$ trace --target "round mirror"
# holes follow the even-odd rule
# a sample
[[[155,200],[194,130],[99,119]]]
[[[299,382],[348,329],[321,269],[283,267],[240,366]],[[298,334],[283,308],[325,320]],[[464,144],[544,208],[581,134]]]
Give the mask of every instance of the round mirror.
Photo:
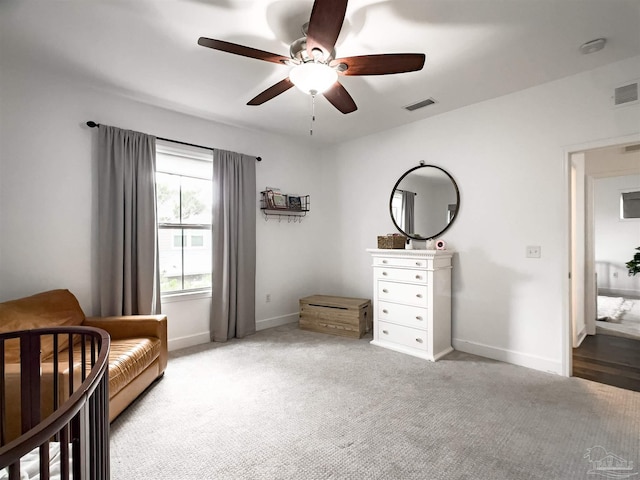
[[[433,165],[424,165],[422,161],[419,166],[413,168],[404,173],[396,183],[392,191],[390,201],[390,209],[391,217],[397,229],[409,238],[420,240],[428,239],[437,237],[447,230],[455,218],[459,208],[460,199],[457,184],[448,172],[441,168]]]

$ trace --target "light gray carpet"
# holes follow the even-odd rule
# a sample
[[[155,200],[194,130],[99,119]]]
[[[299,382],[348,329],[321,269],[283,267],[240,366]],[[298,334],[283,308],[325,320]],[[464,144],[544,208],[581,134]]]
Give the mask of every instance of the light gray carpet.
[[[159,479],[581,479],[606,477],[588,473],[593,466],[585,455],[590,447],[601,446],[605,451],[640,465],[640,394],[575,378],[565,378],[455,352],[436,364],[369,345],[369,339],[354,340],[298,330],[295,324],[259,332],[246,339],[189,348],[171,355],[166,375],[114,422],[111,429],[111,467],[113,480]]]

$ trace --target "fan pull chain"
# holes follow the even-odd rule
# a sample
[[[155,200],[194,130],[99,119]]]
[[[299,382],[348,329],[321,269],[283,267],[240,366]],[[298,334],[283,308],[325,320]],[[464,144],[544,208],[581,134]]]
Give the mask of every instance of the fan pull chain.
[[[313,127],[315,120],[315,94],[312,93],[311,95],[312,101],[312,113],[310,121],[310,136],[314,135],[313,134]]]

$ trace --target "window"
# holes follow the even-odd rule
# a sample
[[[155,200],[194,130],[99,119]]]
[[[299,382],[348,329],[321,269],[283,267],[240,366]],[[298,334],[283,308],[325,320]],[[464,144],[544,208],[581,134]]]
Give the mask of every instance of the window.
[[[211,256],[212,176],[212,153],[206,150],[185,148],[162,143],[158,140],[156,159],[156,179],[158,219],[160,286],[162,295],[211,290]]]

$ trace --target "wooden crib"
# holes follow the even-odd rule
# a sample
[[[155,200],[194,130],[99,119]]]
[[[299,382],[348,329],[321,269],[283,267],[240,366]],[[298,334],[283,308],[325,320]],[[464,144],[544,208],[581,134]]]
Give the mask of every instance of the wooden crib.
[[[46,479],[103,480],[109,479],[109,432],[108,357],[111,339],[105,331],[90,327],[58,327],[4,333],[0,335],[0,480]],[[40,359],[41,346],[46,342],[53,354],[50,358]],[[15,352],[19,344],[19,358],[17,362],[6,352]]]

